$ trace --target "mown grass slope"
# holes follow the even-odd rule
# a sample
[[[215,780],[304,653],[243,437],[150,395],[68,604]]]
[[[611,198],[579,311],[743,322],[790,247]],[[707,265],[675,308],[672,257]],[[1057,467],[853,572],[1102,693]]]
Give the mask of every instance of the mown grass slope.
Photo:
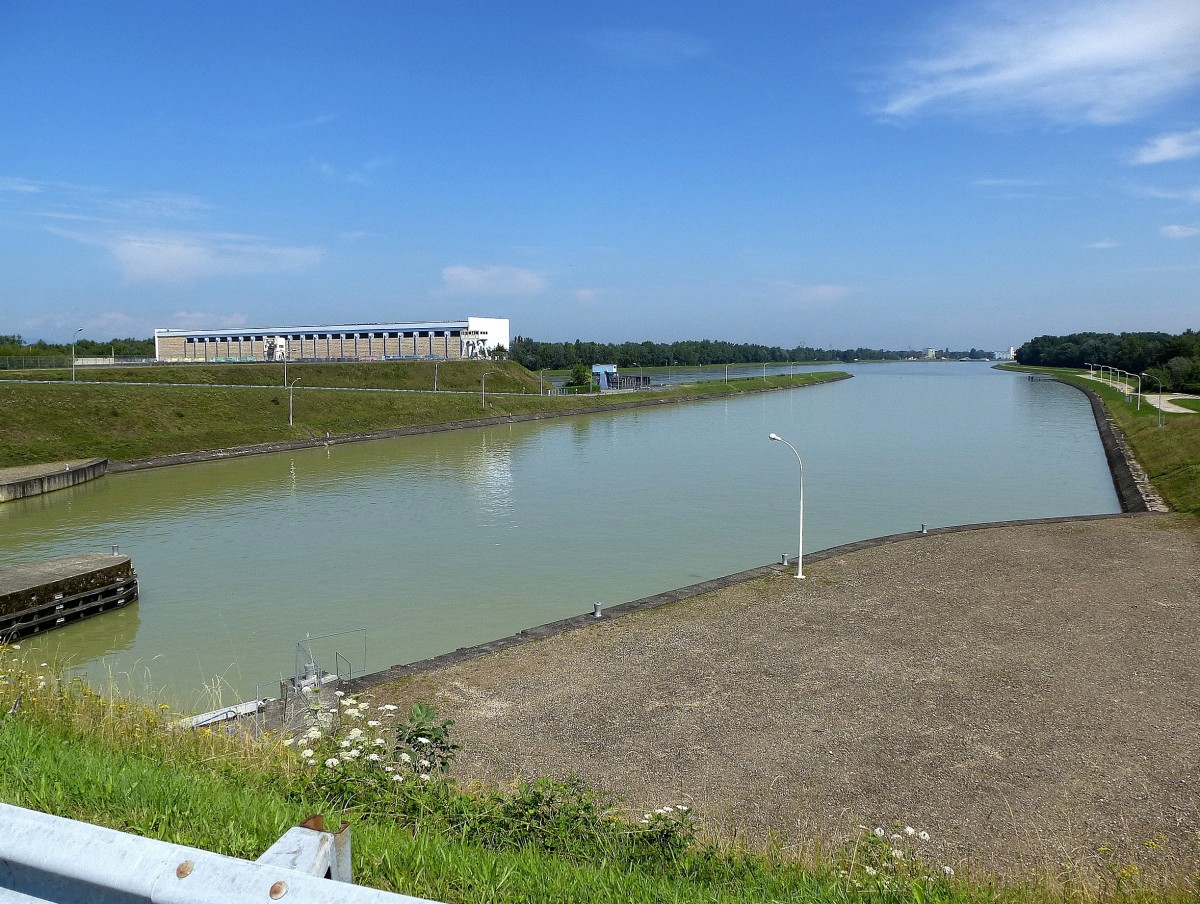
[[[314,384],[298,383],[293,392],[293,426],[288,425],[288,389],[281,387],[82,383],[59,382],[41,383],[0,382],[0,467],[94,457],[128,460],[177,453],[276,442],[463,422],[481,418],[541,412],[550,414],[603,406],[637,404],[769,388],[795,387],[829,380],[841,374],[811,373],[756,379],[686,384],[652,392],[566,396],[538,396],[537,376],[512,363],[489,364],[486,411],[480,389],[483,365],[472,362],[445,368],[455,375],[450,386],[468,387],[444,391],[440,372],[439,391],[392,391],[374,386],[360,391],[321,389],[315,385],[334,385],[344,375],[339,368],[361,369],[364,365],[316,365],[309,375]],[[369,367],[357,372],[364,381],[386,382],[386,373],[370,374]],[[220,376],[202,367],[184,368],[189,376]],[[242,370],[261,374],[256,366],[242,366]]]

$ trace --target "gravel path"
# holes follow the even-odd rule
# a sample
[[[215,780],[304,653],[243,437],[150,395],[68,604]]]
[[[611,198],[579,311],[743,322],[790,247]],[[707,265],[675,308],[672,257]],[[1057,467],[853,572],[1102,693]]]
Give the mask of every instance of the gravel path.
[[[705,832],[754,844],[773,838],[796,850],[844,842],[865,826],[910,825],[931,833],[925,853],[938,863],[1018,875],[1074,869],[1091,876],[1133,861],[1149,876],[1179,877],[1200,865],[1200,522],[1179,515],[1146,515],[1105,520],[999,527],[920,537],[806,565],[806,581],[780,573],[516,647],[373,689],[377,702],[430,701],[456,722],[460,778],[505,784],[521,777],[574,772],[635,808],[690,803]]]

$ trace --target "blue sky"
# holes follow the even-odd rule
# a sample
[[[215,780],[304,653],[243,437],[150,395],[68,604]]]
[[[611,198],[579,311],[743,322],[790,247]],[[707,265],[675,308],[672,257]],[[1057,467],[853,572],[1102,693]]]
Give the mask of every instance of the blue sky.
[[[706,2],[374,2],[38,3],[0,3],[0,274],[0,332],[54,340],[148,335],[154,327],[225,327],[508,316],[514,333],[544,340],[657,341],[697,338],[822,346],[1005,348],[1042,333],[1200,328],[1200,4],[1193,0],[1105,0]]]

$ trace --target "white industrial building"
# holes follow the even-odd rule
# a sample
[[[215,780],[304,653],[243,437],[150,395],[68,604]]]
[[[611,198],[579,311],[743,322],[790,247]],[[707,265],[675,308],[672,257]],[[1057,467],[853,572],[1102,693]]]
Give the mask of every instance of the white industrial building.
[[[208,330],[154,329],[155,360],[175,362],[239,362],[285,360],[396,360],[416,358],[459,359],[486,359],[497,346],[510,347],[509,319],[470,317],[463,320],[436,322],[404,322],[301,326],[277,326],[251,329],[239,328]]]

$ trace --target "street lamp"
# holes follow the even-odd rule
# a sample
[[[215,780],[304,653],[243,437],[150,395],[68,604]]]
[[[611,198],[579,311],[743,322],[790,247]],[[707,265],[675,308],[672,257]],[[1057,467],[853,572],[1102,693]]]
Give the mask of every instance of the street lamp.
[[[295,383],[300,381],[302,377],[297,377],[292,380],[288,387],[289,389],[289,426],[293,426],[293,391]]]
[[[725,384],[728,384],[729,380],[729,366],[728,362],[725,366]]]
[[[435,369],[433,385],[433,391],[436,392],[437,391],[438,377],[438,366],[440,362],[435,359],[434,365]]]
[[[1163,425],[1163,413],[1162,384],[1160,379],[1155,375],[1145,372],[1141,375],[1155,380],[1158,385],[1159,395],[1157,422],[1157,427],[1161,428]]]
[[[493,375],[497,372],[484,372],[481,379],[481,400],[483,409],[486,411],[486,376]]]
[[[769,440],[781,442],[792,450],[796,457],[800,467],[799,496],[799,540],[796,579],[804,579],[802,562],[803,550],[803,515],[804,511],[803,476],[803,463],[799,453],[793,445],[775,433],[770,433]]]
[[[645,388],[644,378],[642,365],[636,362],[633,364],[639,368],[639,391]]]
[[[73,337],[71,346],[72,370],[72,383],[76,381],[76,369],[75,341],[78,336],[83,330],[83,328],[79,328],[75,333]]]
[[[544,368],[539,371],[539,396],[543,395],[543,380]]]

